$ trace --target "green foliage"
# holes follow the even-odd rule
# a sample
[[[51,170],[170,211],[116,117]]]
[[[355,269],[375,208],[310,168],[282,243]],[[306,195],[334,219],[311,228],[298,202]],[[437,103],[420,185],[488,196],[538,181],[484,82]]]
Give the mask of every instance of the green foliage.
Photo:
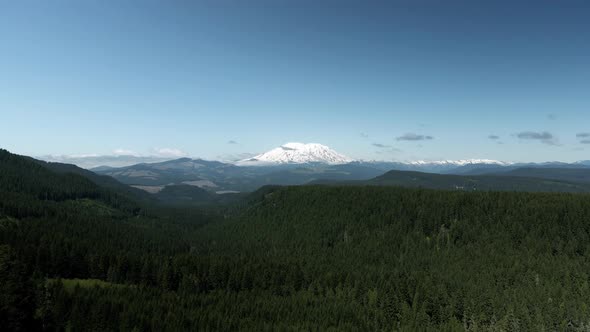
[[[247,195],[243,194],[235,193],[217,194],[199,187],[190,185],[169,185],[164,187],[161,191],[154,195],[159,201],[165,205],[180,206],[194,205],[199,206],[206,205],[235,203],[242,199]]]
[[[0,322],[2,322],[2,328],[11,331],[25,331],[33,329],[36,325],[33,316],[35,306],[34,295],[34,285],[28,278],[25,266],[20,262],[11,248],[6,245],[0,245]]]
[[[137,214],[104,198],[94,183],[71,186],[66,195],[56,187],[63,175],[34,169],[20,174],[31,177],[48,176],[51,181],[40,187],[31,180],[3,175],[11,184],[2,183],[0,227],[0,319],[5,330],[140,331],[192,330],[215,331],[327,330],[338,331],[441,331],[588,330],[590,322],[590,194],[425,190],[382,186],[334,186],[266,187],[253,194],[247,204],[238,207],[184,208],[148,207]],[[51,193],[45,198],[39,188]]]
[[[0,148],[0,215],[10,215],[21,218],[29,216],[55,215],[54,203],[78,199],[89,199],[101,201],[115,208],[132,213],[139,213],[139,207],[136,202],[118,193],[99,186],[87,178],[78,174],[70,173],[57,173],[45,167],[33,159],[12,154]]]
[[[81,288],[93,288],[98,287],[102,288],[111,287],[125,287],[120,284],[116,284],[97,279],[48,279],[49,285],[55,282],[61,282],[63,286],[64,291],[71,293],[73,293]]]
[[[50,170],[56,173],[63,174],[74,174],[79,175],[89,180],[100,187],[115,191],[119,194],[129,199],[136,200],[147,203],[153,202],[155,200],[147,192],[121,183],[110,176],[100,175],[91,171],[69,164],[42,161],[33,159],[33,161]]]
[[[468,191],[516,191],[539,192],[590,192],[590,184],[581,175],[588,173],[587,170],[574,171],[559,175],[549,172],[535,172],[528,175],[526,170],[515,173],[512,177],[510,172],[499,175],[459,175],[426,173],[410,171],[391,171],[372,179],[363,181],[334,182],[321,180],[314,182],[315,184],[350,185],[399,186],[415,188],[423,188]]]
[[[529,177],[542,178],[558,180],[579,183],[590,183],[590,168],[520,168],[504,172],[499,171],[497,175],[499,175]]]

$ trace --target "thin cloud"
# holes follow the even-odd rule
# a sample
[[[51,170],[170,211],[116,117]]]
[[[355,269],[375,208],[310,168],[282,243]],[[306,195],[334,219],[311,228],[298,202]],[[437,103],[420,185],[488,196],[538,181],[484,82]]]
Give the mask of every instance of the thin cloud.
[[[364,138],[368,138],[369,136],[369,135],[363,132],[362,133],[361,131],[360,136]]]
[[[100,166],[122,167],[142,163],[151,163],[164,161],[187,156],[187,153],[179,149],[173,148],[153,148],[146,154],[136,152],[132,150],[121,148],[113,150],[109,155],[97,154],[86,154],[66,155],[52,156],[54,155],[39,156],[40,159],[48,161],[74,164],[80,167],[89,169]]]
[[[392,145],[388,145],[379,143],[372,143],[373,146],[379,148],[390,148],[391,146]]]
[[[526,132],[521,132],[517,134],[517,137],[521,139],[543,140],[548,140],[553,139],[553,135],[551,133],[544,131],[546,132],[540,132],[524,131]]]
[[[557,118],[558,117],[554,114],[548,114],[547,117],[549,120],[556,120]]]
[[[243,152],[245,153],[231,154],[226,154],[217,156],[217,157],[220,161],[229,162],[234,162],[247,159],[255,156],[257,154],[253,153]]]
[[[150,163],[159,162],[172,159],[170,158],[151,156],[144,156],[123,154],[119,155],[106,155],[86,154],[82,155],[38,156],[38,158],[47,161],[74,164],[80,167],[88,169],[100,166],[121,167],[142,163]]]
[[[179,149],[173,148],[154,148],[153,151],[156,156],[161,157],[183,157],[187,155],[185,152]]]
[[[581,140],[580,143],[583,144],[590,144],[590,139],[583,139],[585,140]]]
[[[116,156],[139,156],[139,154],[131,150],[120,148],[113,150],[112,154],[113,153]]]
[[[396,138],[397,141],[418,141],[431,140],[435,138],[433,137],[428,135],[424,135],[413,133],[407,133],[403,135]]]
[[[488,138],[492,140],[496,140],[500,139],[500,137],[496,135],[489,135]]]
[[[397,148],[391,147],[387,147],[389,148],[382,148],[379,150],[375,151],[375,154],[392,154],[401,152],[403,151]]]
[[[577,133],[576,136],[578,138],[590,138],[590,132],[584,132],[580,133]]]
[[[526,131],[515,134],[517,137],[522,140],[536,140],[548,145],[558,145],[557,140],[550,132],[545,131],[541,132]]]
[[[231,144],[238,144],[238,142],[234,140],[230,140],[226,143]]]

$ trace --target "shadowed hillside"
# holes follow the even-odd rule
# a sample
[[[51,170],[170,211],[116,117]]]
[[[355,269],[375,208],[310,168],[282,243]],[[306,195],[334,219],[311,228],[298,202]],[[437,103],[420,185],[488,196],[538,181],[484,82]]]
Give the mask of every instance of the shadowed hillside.
[[[590,192],[590,184],[583,182],[570,182],[552,179],[519,176],[499,175],[476,175],[472,176],[462,175],[440,174],[427,173],[407,171],[390,171],[382,175],[372,179],[364,181],[349,181],[345,182],[318,180],[311,184],[345,185],[360,185],[393,186],[467,191],[516,191],[539,192]]]
[[[399,182],[433,183],[444,188],[464,178],[409,172],[391,172],[368,182],[380,181],[381,185],[324,186],[264,187],[248,196],[241,204],[219,208],[168,207],[152,214],[136,213],[118,200],[133,203],[77,174],[57,173],[29,159],[3,152],[0,159],[0,295],[0,317],[6,330],[140,330],[163,331],[194,330],[327,330],[348,331],[403,330],[584,330],[590,326],[590,289],[587,285],[590,249],[590,194],[507,192],[479,190],[437,190],[400,187]],[[216,195],[193,186],[169,186],[161,192],[174,198]],[[484,184],[497,177],[474,177]],[[524,181],[540,180],[516,177]]]

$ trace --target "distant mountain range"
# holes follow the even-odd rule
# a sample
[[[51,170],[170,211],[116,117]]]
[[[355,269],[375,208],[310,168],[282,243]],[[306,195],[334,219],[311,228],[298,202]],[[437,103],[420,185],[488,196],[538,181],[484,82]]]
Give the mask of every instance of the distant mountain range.
[[[518,191],[541,192],[561,192],[584,193],[590,192],[590,169],[565,169],[548,169],[519,169],[500,174],[472,175],[439,174],[410,171],[390,171],[382,175],[368,180],[350,181],[315,181],[310,184],[341,185],[359,185],[394,186],[449,190],[472,191]],[[531,170],[534,171],[532,175],[527,172]]]
[[[48,155],[38,156],[35,158],[49,162],[54,162],[68,164],[74,164],[82,168],[89,169],[98,167],[102,167],[106,168],[111,167],[123,167],[143,163],[152,163],[165,161],[174,159],[170,157],[154,156],[139,156],[123,154],[124,155],[119,154],[115,155]]]
[[[269,185],[295,185],[316,184],[331,185],[396,186],[468,191],[522,191],[545,192],[590,192],[590,167],[586,161],[572,164],[556,163],[530,164],[475,164],[446,162],[433,164],[423,163],[351,162],[343,164],[309,163],[302,164],[288,163],[259,166],[238,166],[234,164],[186,158],[156,163],[144,163],[120,168],[102,167],[89,171],[70,164],[50,163],[23,156],[14,155],[0,149],[0,156],[5,156],[7,160],[20,160],[25,166],[19,176],[33,187],[36,180],[28,179],[26,168],[37,169],[41,167],[47,170],[41,175],[49,180],[60,174],[83,184],[80,179],[85,178],[103,190],[92,195],[103,195],[112,201],[114,196],[105,193],[112,192],[122,198],[113,199],[118,202],[135,201],[149,203],[202,205],[233,202],[248,197],[247,193]],[[6,163],[0,159],[0,169]],[[425,172],[434,168],[440,172]],[[62,195],[67,195],[67,190]]]
[[[103,166],[92,168],[92,172],[102,175],[106,175],[145,193],[158,194],[170,201],[176,197],[201,196],[213,194],[247,192],[253,191],[265,185],[299,185],[320,182],[370,181],[366,184],[378,184],[383,183],[414,186],[417,182],[422,187],[453,189],[468,188],[475,182],[479,183],[474,188],[490,190],[499,189],[504,190],[524,188],[541,191],[586,191],[572,188],[567,185],[546,182],[550,180],[585,185],[590,183],[590,161],[581,161],[574,163],[551,162],[541,163],[515,163],[496,160],[484,159],[396,162],[354,160],[324,145],[313,143],[288,143],[251,158],[232,163],[185,158],[155,162],[144,162],[122,167]],[[388,173],[388,181],[374,179],[390,171],[401,171],[463,176],[463,178],[428,175],[413,176],[409,173]],[[50,168],[68,169],[64,164],[48,164]],[[543,185],[531,185],[531,181],[545,181]],[[493,176],[489,178],[474,178],[478,176]],[[420,180],[408,180],[408,176]],[[102,177],[93,180],[105,181]],[[535,180],[526,180],[522,178],[534,178]],[[77,174],[83,170],[76,169]]]
[[[119,168],[103,168],[91,169],[96,173],[111,176],[123,183],[151,192],[157,192],[170,185],[190,185],[216,192],[237,191],[253,191],[264,185],[294,185],[303,184],[318,179],[341,180],[351,180],[368,179],[382,174],[386,171],[380,167],[362,163],[332,164],[317,163],[297,164],[280,164],[261,166],[237,166],[233,164],[195,159],[183,158],[159,163],[141,164]]]
[[[421,160],[403,162],[399,161],[376,161],[356,160],[346,156],[324,145],[316,143],[287,143],[278,147],[250,158],[239,160],[234,162],[208,161],[198,158],[193,160],[210,163],[218,163],[243,167],[300,166],[305,167],[310,164],[317,165],[328,165],[359,164],[383,170],[412,170],[439,173],[454,173],[485,172],[494,168],[511,167],[515,168],[530,167],[575,168],[590,167],[590,160],[580,161],[573,163],[554,162],[536,163],[517,163],[505,161],[486,159],[437,160],[433,161]],[[46,155],[37,158],[46,161],[72,164],[95,171],[102,172],[142,164],[151,164],[175,161],[169,157],[154,156],[112,155],[113,156],[87,155],[70,156],[64,155],[60,156]],[[188,158],[181,158],[175,160],[192,160]]]
[[[144,163],[120,168],[102,167],[91,169],[97,173],[111,176],[121,182],[152,193],[160,192],[168,186],[178,185],[198,187],[205,190],[218,193],[252,191],[266,185],[298,185],[321,181],[350,181],[369,180],[392,170],[472,176],[479,175],[489,175],[521,177],[526,176],[529,169],[544,169],[531,177],[576,182],[590,171],[590,162],[581,162],[569,164],[552,162],[544,163],[513,163],[484,159],[402,162],[355,161],[321,144],[289,143],[254,157],[234,163],[227,163],[197,159],[184,158],[156,163]],[[465,187],[463,182],[458,182],[456,187]],[[506,181],[510,179],[503,178],[497,180]],[[483,186],[488,189],[495,186]],[[526,181],[518,178],[517,182]],[[505,173],[520,170],[511,174]]]

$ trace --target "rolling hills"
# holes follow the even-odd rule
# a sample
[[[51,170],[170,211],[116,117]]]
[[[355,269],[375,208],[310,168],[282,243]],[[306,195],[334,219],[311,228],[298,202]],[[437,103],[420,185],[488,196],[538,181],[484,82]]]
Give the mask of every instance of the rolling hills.
[[[498,175],[476,175],[472,176],[462,175],[440,174],[405,171],[389,171],[389,172],[369,180],[361,181],[350,181],[344,182],[319,180],[310,184],[351,185],[398,186],[416,188],[442,189],[447,190],[474,191],[518,191],[541,192],[590,192],[590,184],[586,182],[571,182],[541,177],[537,178],[525,176],[510,176],[509,173]],[[528,174],[525,170],[519,174]]]
[[[266,186],[250,194],[236,206],[203,206],[203,210],[179,204],[150,214],[127,208],[142,205],[73,172],[56,172],[48,165],[0,150],[0,318],[6,330],[219,330],[224,331],[247,330],[414,330],[585,330],[590,324],[588,275],[590,195],[582,193],[542,193],[487,191],[491,189],[529,189],[536,191],[546,187],[576,191],[586,187],[561,181],[508,176],[457,176],[395,171],[367,180],[340,185]],[[195,186],[174,184],[160,191],[174,202],[201,195],[208,199],[214,193]],[[403,188],[408,182],[418,187],[435,186],[445,189],[463,182],[468,189],[438,190],[419,188]]]
[[[513,176],[523,177],[540,178],[580,183],[590,183],[590,168],[517,168],[519,169],[510,170],[503,172],[495,173],[498,175],[515,177]]]
[[[185,184],[197,186],[213,192],[220,191],[253,191],[264,185],[296,185],[319,179],[347,180],[352,179],[369,179],[383,173],[383,170],[369,165],[355,163],[332,165],[319,163],[301,164],[290,164],[270,166],[237,166],[232,164],[196,159],[183,158],[160,163],[148,164],[140,164],[122,168],[112,169],[99,169],[93,170],[99,174],[108,175],[123,183],[143,187],[149,186],[159,189],[167,185],[180,185]]]

